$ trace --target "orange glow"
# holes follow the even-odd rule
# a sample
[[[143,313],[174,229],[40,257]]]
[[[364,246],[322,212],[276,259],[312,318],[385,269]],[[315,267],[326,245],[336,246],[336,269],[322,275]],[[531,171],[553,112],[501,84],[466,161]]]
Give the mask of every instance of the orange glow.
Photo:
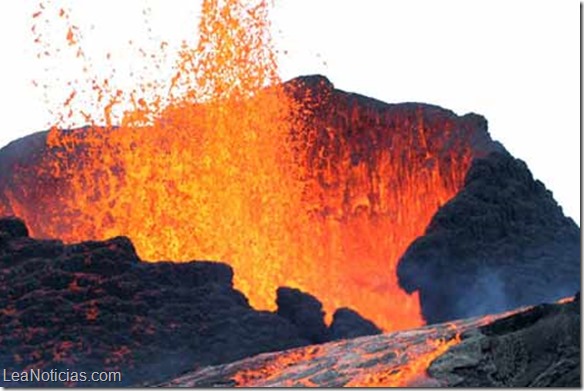
[[[567,297],[557,300],[556,304],[564,304],[569,303],[574,301],[574,297],[572,296],[568,297]]]
[[[317,347],[308,347],[280,353],[271,357],[263,362],[260,366],[239,371],[233,375],[231,379],[236,382],[237,387],[254,386],[254,382],[265,382],[279,376],[287,368],[300,362],[313,360],[320,355]],[[315,386],[312,384],[307,384],[307,386]],[[309,381],[307,378],[303,380]]]
[[[91,302],[91,306],[86,310],[86,319],[90,321],[94,321],[98,318],[99,314],[99,310],[96,306],[94,302]]]
[[[417,294],[408,295],[399,288],[396,275],[397,261],[410,243],[423,232],[435,211],[459,190],[472,156],[469,150],[461,147],[453,156],[434,156],[426,137],[423,112],[391,118],[373,108],[353,106],[328,92],[314,96],[304,84],[282,87],[270,38],[267,1],[204,0],[198,47],[183,47],[167,96],[145,99],[132,92],[129,107],[116,128],[114,110],[127,96],[104,82],[91,81],[105,126],[94,125],[78,130],[50,129],[46,150],[37,166],[19,167],[19,187],[6,195],[11,211],[25,220],[36,237],[58,237],[68,242],[125,235],[132,239],[140,256],[150,261],[208,259],[226,262],[235,269],[235,287],[244,293],[256,309],[274,309],[277,286],[296,287],[321,299],[329,322],[335,309],[349,306],[387,331],[417,327],[422,324]],[[89,120],[85,110],[75,108],[75,90],[66,99],[60,119],[71,116],[75,110]],[[68,29],[66,45],[79,46],[78,27]],[[455,125],[445,118],[444,133]],[[337,108],[318,114],[327,103]],[[64,13],[69,27],[70,13]]]
[[[75,348],[75,343],[71,341],[64,341],[59,343],[53,347],[53,360],[56,362],[62,362],[68,364],[74,364],[75,360],[73,352]]]
[[[229,377],[237,387],[296,387],[299,382],[306,386],[319,386],[309,381],[314,372],[306,369],[321,367],[322,372],[337,371],[343,387],[401,387],[416,386],[429,379],[427,371],[432,362],[454,346],[461,342],[460,331],[454,324],[449,324],[446,332],[435,329],[426,330],[426,340],[416,341],[413,335],[408,336],[398,334],[384,335],[385,341],[373,341],[374,337],[369,337],[368,342],[374,346],[379,345],[375,353],[353,348],[346,351],[339,342],[316,346],[310,346],[272,354],[268,354],[250,359]],[[354,358],[353,366],[347,368],[346,363],[341,363],[345,354],[350,356],[357,355],[358,359]],[[335,361],[330,367],[322,366],[318,361],[323,357]],[[359,365],[376,359],[380,360],[375,366],[369,367]],[[388,352],[395,355],[390,359],[381,359],[381,357],[389,357]],[[304,370],[311,375],[300,376]],[[383,345],[387,349],[380,349]],[[390,350],[392,343],[394,348]]]
[[[348,387],[405,387],[412,386],[415,381],[422,379],[426,376],[427,370],[431,363],[453,346],[461,342],[459,333],[455,337],[449,340],[443,339],[428,339],[424,347],[434,348],[428,352],[421,353],[417,355],[410,354],[407,358],[407,362],[390,371],[384,370],[379,372],[374,370],[362,376],[357,377],[346,385]]]

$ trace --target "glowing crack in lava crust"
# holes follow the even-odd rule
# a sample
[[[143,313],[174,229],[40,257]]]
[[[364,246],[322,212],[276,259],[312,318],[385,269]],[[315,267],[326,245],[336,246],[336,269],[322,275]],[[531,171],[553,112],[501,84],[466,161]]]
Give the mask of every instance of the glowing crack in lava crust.
[[[196,48],[183,47],[167,95],[149,99],[114,90],[105,82],[92,81],[102,116],[86,128],[71,130],[50,129],[44,151],[36,164],[18,166],[17,184],[6,192],[6,210],[25,219],[36,237],[58,237],[68,242],[128,235],[143,259],[183,261],[203,258],[226,262],[235,269],[235,287],[244,293],[256,309],[275,309],[275,288],[288,285],[310,293],[322,301],[329,320],[335,309],[349,306],[387,331],[417,327],[422,324],[417,294],[408,295],[398,287],[396,268],[399,257],[416,237],[422,234],[434,212],[460,189],[471,160],[476,156],[470,138],[461,137],[476,125],[473,118],[449,116],[437,108],[412,106],[404,110],[338,91],[323,77],[300,78],[284,84],[279,80],[265,1],[204,0],[199,28],[200,37]],[[61,118],[83,111],[73,92],[63,106]],[[67,44],[77,49],[80,57],[85,56],[76,37],[77,27],[67,29]],[[114,108],[127,97],[131,107],[115,122]],[[69,15],[42,6],[39,13]]]

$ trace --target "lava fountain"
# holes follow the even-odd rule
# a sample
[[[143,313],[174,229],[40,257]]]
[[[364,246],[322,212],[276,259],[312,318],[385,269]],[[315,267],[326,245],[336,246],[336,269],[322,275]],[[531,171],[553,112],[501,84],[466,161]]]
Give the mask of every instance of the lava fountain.
[[[275,288],[288,285],[310,293],[321,299],[329,319],[336,308],[351,307],[387,331],[412,328],[422,324],[417,294],[408,295],[397,285],[396,268],[399,257],[416,237],[421,235],[435,211],[459,191],[471,160],[481,152],[481,143],[488,137],[480,118],[472,115],[461,117],[436,107],[420,105],[389,105],[334,89],[323,77],[300,78],[281,83],[271,40],[267,1],[204,0],[199,28],[200,37],[196,48],[183,48],[167,93],[150,99],[114,90],[106,83],[91,82],[103,114],[85,128],[70,130],[51,128],[40,153],[28,162],[16,165],[11,180],[3,184],[0,211],[24,218],[36,237],[57,237],[69,242],[123,235],[130,237],[142,258],[152,261],[166,259],[178,262],[196,259],[224,260],[235,269],[235,284],[258,309],[275,309]],[[84,112],[73,91],[63,106],[63,116]],[[84,56],[75,28],[67,28],[67,43]],[[126,95],[131,106],[116,122],[114,112]],[[49,14],[49,6],[38,11]]]

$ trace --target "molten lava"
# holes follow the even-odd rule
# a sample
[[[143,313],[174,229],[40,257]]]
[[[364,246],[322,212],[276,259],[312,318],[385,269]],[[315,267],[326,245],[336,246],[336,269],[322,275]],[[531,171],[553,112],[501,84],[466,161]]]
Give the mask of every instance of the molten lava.
[[[278,286],[294,286],[321,299],[329,319],[336,308],[349,306],[387,331],[410,328],[423,324],[417,295],[408,295],[399,288],[396,275],[396,263],[409,244],[422,233],[435,211],[459,190],[473,156],[472,123],[438,108],[415,105],[396,107],[335,90],[324,78],[297,79],[284,85],[279,81],[265,1],[204,0],[198,47],[183,48],[167,95],[148,102],[132,95],[132,105],[114,128],[114,108],[124,95],[105,84],[97,87],[104,126],[95,124],[78,130],[50,129],[42,155],[29,164],[17,167],[13,185],[3,190],[7,203],[0,210],[24,218],[36,237],[58,237],[70,242],[124,235],[131,239],[142,257],[149,260],[169,259],[177,262],[194,259],[214,259],[229,263],[235,269],[235,284],[257,309],[275,309],[275,291]],[[67,31],[67,45],[80,45],[75,29]],[[73,93],[67,97],[64,111],[73,110],[77,96]]]
[[[453,346],[461,342],[459,333],[455,337],[449,340],[443,339],[428,339],[423,347],[425,348],[430,347],[434,349],[408,357],[406,363],[393,370],[389,371],[385,368],[379,371],[373,370],[366,374],[354,379],[345,386],[350,387],[405,387],[412,386],[415,381],[419,381],[426,376],[427,370],[431,363],[447,351]]]
[[[306,347],[308,348],[297,349],[284,352],[275,356],[270,360],[266,360],[261,367],[250,369],[240,370],[231,377],[238,387],[246,387],[258,381],[262,382],[271,380],[279,375],[287,368],[302,362],[309,362],[319,357],[319,347]],[[309,379],[304,379],[307,387],[316,385],[309,383]]]
[[[314,379],[325,380],[327,373],[335,373],[330,378],[347,387],[409,387],[423,382],[428,378],[427,371],[432,362],[461,341],[460,330],[453,324],[422,330],[400,332],[383,336],[388,342],[375,341],[375,336],[360,340],[363,345],[374,345],[357,350],[358,343],[350,347],[344,346],[342,341],[323,345],[306,347],[273,354],[257,356],[247,362],[240,362],[239,369],[237,364],[223,370],[224,376],[228,376],[239,387],[293,387],[301,385],[309,387],[319,386]],[[358,369],[353,372],[348,369]]]

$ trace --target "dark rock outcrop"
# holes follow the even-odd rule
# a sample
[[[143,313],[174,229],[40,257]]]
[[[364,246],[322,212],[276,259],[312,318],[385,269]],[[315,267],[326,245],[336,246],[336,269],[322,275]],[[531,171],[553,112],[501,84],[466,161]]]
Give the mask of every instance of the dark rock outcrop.
[[[29,236],[27,228],[23,221],[17,218],[13,217],[8,217],[0,220],[0,233],[2,236],[2,238],[6,240],[23,237],[27,237]]]
[[[348,308],[341,308],[336,310],[333,316],[333,320],[330,327],[330,339],[335,340],[353,338],[369,335],[381,334],[382,331],[372,322],[364,318],[356,312]]]
[[[430,376],[451,386],[466,387],[581,387],[580,352],[581,331],[580,310],[580,302],[578,298],[562,305],[554,304],[543,304],[521,313],[495,321],[480,328],[480,335],[468,338],[435,361],[429,369]]]
[[[153,263],[142,262],[135,253],[133,245],[127,238],[119,237],[101,242],[87,242],[70,245],[54,240],[37,240],[26,236],[26,226],[20,220],[12,218],[0,220],[0,280],[0,366],[9,372],[33,369],[81,371],[122,371],[122,383],[111,384],[117,386],[168,378],[193,367],[229,362],[263,352],[280,350],[308,344],[295,326],[285,319],[272,313],[255,311],[249,306],[246,298],[232,287],[233,270],[225,264],[199,261],[179,264],[167,262]],[[19,385],[0,381],[0,386]],[[94,386],[99,384],[79,383],[78,386]]]
[[[322,305],[318,299],[311,295],[294,288],[282,287],[277,289],[277,297],[276,302],[278,306],[276,313],[289,321],[297,327],[303,339],[309,340],[313,344],[317,344],[335,340],[355,338],[362,336],[380,334],[382,331],[372,322],[364,318],[357,312],[349,308],[339,308],[334,312],[331,325],[327,328],[324,319],[325,314],[322,308]]]
[[[502,311],[527,305],[556,300],[580,289],[580,229],[571,219],[567,218],[543,184],[533,178],[525,163],[505,153],[495,152],[485,158],[475,160],[467,175],[463,189],[436,213],[423,236],[413,242],[399,262],[398,271],[399,282],[408,292],[419,291],[423,314],[426,320],[431,323]]]
[[[308,340],[312,343],[321,343],[329,340],[329,333],[324,321],[324,312],[322,308],[322,304],[313,296],[294,288],[282,287],[277,289],[277,296],[276,301],[278,308],[276,313],[283,318],[288,320],[298,328],[302,337]]]

